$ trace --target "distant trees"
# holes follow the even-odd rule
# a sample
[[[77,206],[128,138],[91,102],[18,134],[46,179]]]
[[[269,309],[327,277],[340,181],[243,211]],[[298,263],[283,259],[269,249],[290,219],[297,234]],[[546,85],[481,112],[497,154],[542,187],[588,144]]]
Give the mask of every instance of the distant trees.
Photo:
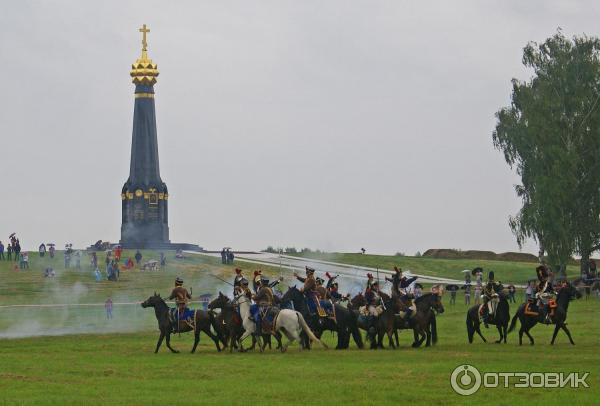
[[[581,271],[588,270],[590,255],[600,247],[600,42],[598,38],[584,36],[567,39],[560,30],[542,44],[530,43],[523,50],[523,64],[534,71],[534,76],[528,81],[512,80],[511,105],[496,112],[497,123],[493,136],[494,146],[503,152],[506,161],[521,178],[521,184],[516,186],[516,192],[523,202],[520,211],[508,221],[520,247],[530,237],[540,246],[540,258],[546,252],[551,266],[563,275],[568,260],[574,253],[581,256]]]

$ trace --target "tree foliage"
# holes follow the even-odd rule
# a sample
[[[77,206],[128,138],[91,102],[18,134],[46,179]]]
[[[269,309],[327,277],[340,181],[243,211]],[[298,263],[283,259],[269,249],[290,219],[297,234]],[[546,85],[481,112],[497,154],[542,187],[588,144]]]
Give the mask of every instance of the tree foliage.
[[[517,195],[522,199],[522,208],[509,222],[520,246],[528,237],[536,240],[547,253],[552,266],[562,268],[574,252],[586,259],[600,246],[600,39],[585,36],[567,39],[560,30],[542,44],[530,43],[523,50],[523,64],[533,70],[534,76],[528,81],[512,80],[511,105],[496,112],[497,124],[493,136],[494,146],[503,152],[506,161],[521,178],[521,184],[516,186]]]

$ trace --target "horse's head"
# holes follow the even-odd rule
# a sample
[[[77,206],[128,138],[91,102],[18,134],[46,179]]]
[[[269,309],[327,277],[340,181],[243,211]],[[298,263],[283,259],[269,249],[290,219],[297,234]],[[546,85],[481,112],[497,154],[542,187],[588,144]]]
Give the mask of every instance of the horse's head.
[[[582,297],[582,294],[578,288],[573,284],[569,282],[565,281],[558,291],[558,293],[557,297],[562,294],[567,296],[569,300],[578,299]]]
[[[295,285],[292,286],[288,288],[288,289],[283,295],[281,299],[282,302],[288,302],[293,301],[299,298],[302,298],[302,293],[297,289]]]
[[[153,307],[162,302],[164,303],[164,302],[160,296],[161,295],[154,292],[155,293],[151,296],[145,301],[141,303],[142,308]]]
[[[231,303],[231,300],[225,295],[221,292],[219,292],[219,295],[208,304],[208,308],[209,310],[213,310],[218,308],[222,308],[227,305]]]
[[[363,294],[361,293],[359,293],[350,300],[351,305],[354,307],[358,307],[366,305],[366,301]]]
[[[433,310],[440,314],[444,312],[444,308],[442,302],[442,295],[438,293],[426,293],[420,297],[415,300],[415,305],[423,311],[430,309],[434,309]]]

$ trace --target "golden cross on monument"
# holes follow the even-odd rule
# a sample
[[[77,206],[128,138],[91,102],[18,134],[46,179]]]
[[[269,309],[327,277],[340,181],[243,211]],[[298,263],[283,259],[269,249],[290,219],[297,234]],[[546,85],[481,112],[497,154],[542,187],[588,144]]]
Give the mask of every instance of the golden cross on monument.
[[[143,46],[142,51],[147,51],[147,45],[146,34],[151,31],[146,26],[146,24],[143,24],[143,27],[139,29],[139,33],[140,32],[143,34],[142,43]]]

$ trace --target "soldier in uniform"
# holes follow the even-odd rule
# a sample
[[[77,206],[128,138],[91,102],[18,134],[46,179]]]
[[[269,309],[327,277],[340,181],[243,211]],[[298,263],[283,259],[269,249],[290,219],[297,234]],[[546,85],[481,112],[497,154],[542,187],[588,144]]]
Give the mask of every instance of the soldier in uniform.
[[[540,311],[545,315],[544,319],[544,323],[548,324],[551,323],[550,316],[550,312],[548,308],[548,300],[553,296],[554,292],[553,286],[551,281],[552,273],[546,266],[542,264],[536,268],[536,272],[539,282],[537,287],[535,296],[537,299],[537,306]]]
[[[254,292],[257,293],[260,287],[260,281],[262,277],[262,270],[256,270],[258,271],[254,271],[253,286]]]
[[[262,315],[266,314],[270,307],[274,306],[273,305],[274,296],[272,290],[269,286],[269,280],[264,277],[260,279],[260,285],[257,293],[253,297],[255,304],[251,308],[251,312],[254,319],[256,323],[257,332],[261,332],[262,319]]]
[[[245,279],[240,268],[236,268],[235,271],[236,276],[235,274],[233,285],[234,289],[234,296],[237,289],[236,288],[241,286],[241,283],[242,279]]]
[[[309,312],[313,314],[317,313],[317,298],[315,290],[316,288],[316,281],[314,275],[315,270],[309,267],[305,267],[306,273],[306,277],[301,277],[294,271],[294,275],[299,281],[304,283],[304,286],[299,290],[305,295]]]
[[[243,295],[250,299],[252,298],[252,293],[250,289],[249,288],[249,282],[246,278],[242,278],[239,282],[238,286],[234,287],[234,296],[237,297],[241,295]]]
[[[331,276],[328,271],[327,273],[326,271],[326,276],[328,279],[326,286],[328,298],[336,302],[342,300],[343,296],[338,292],[338,284],[336,280],[338,276]]]
[[[186,310],[188,300],[191,299],[191,295],[188,291],[183,285],[184,281],[178,276],[175,281],[175,287],[168,298],[170,300],[175,300],[177,308],[177,322],[182,318]]]
[[[488,280],[483,290],[483,294],[481,296],[483,303],[483,319],[485,327],[488,328],[488,321],[491,316],[495,314],[497,303],[498,305],[498,291],[501,283],[495,281],[494,276],[494,272],[490,271],[488,274]]]
[[[374,279],[372,275],[368,274],[368,278],[367,287],[365,291],[364,295],[366,302],[366,308],[369,318],[369,330],[375,327],[376,317],[377,319],[378,313],[377,308],[380,304],[381,300],[379,293],[379,288],[378,281]]]
[[[399,311],[404,311],[405,313],[404,319],[407,320],[411,317],[412,311],[412,300],[414,296],[408,293],[407,289],[413,282],[417,280],[417,277],[405,278],[401,269],[395,266],[394,269],[395,272],[392,278],[385,277],[387,281],[392,282],[392,298],[396,298],[399,305]]]

